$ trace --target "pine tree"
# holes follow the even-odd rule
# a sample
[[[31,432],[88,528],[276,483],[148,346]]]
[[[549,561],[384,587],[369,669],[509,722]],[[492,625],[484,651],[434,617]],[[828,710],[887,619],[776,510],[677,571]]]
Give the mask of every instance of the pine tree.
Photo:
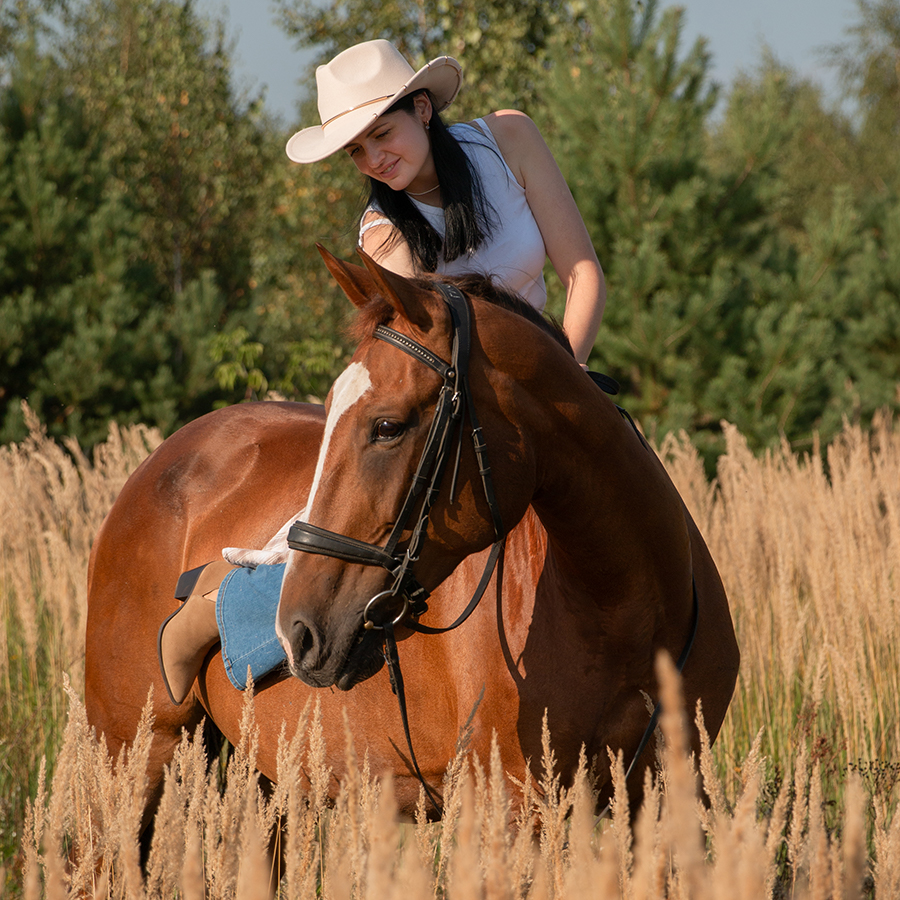
[[[897,194],[889,173],[897,155],[888,150],[897,110],[872,101],[875,82],[890,97],[893,76],[866,79],[862,73],[885,72],[885,47],[898,46],[896,22],[887,12],[900,8],[894,0],[877,4],[861,3],[862,21],[849,32],[866,40],[832,49],[831,59],[842,67],[847,91],[843,108],[826,108],[821,90],[766,56],[755,73],[741,77],[731,94],[723,121],[713,132],[710,156],[715,171],[743,169],[742,189],[758,196],[768,232],[765,254],[750,274],[755,280],[755,301],[745,309],[745,355],[737,383],[722,377],[713,384],[719,396],[756,398],[742,410],[743,426],[765,443],[767,432],[781,432],[802,446],[809,446],[817,433],[825,442],[840,429],[845,418],[866,422],[883,406],[898,408],[900,360],[896,310],[899,294],[890,238],[896,236]]]
[[[900,139],[900,0],[856,0],[859,20],[847,30],[847,40],[830,48],[830,61],[837,67],[846,98],[851,101],[857,112],[859,141],[868,187],[883,196],[900,192],[900,155],[896,152]]]
[[[547,107],[548,131],[583,213],[608,276],[609,302],[593,364],[617,376],[624,386],[622,401],[654,436],[685,428],[713,459],[721,448],[719,422],[729,419],[759,448],[786,438],[801,447],[812,447],[815,432],[830,438],[848,413],[868,415],[896,389],[883,351],[875,369],[888,377],[879,390],[861,338],[875,329],[874,304],[862,294],[848,295],[848,284],[874,274],[875,254],[884,249],[870,213],[857,202],[860,157],[851,124],[841,112],[824,110],[820,91],[766,58],[756,76],[744,76],[732,92],[722,124],[711,126],[709,114],[715,99],[703,41],[680,54],[680,11],[671,8],[660,15],[656,3],[607,0],[592,7],[581,42],[563,46],[554,58],[553,89]],[[889,275],[871,280],[871,296],[889,296]],[[890,331],[881,340],[886,349],[896,345]],[[881,302],[882,326],[894,327]]]
[[[247,294],[250,251],[247,244],[253,234],[259,194],[274,155],[258,99],[243,108],[230,87],[231,61],[220,27],[218,35],[193,12],[193,5],[163,0],[141,3],[130,0],[86,0],[72,4],[64,22],[69,35],[59,50],[73,96],[82,103],[86,124],[102,143],[102,150],[115,178],[142,219],[141,236],[148,261],[175,296],[205,269],[213,269],[230,303],[240,306],[239,297]]]
[[[23,6],[24,26],[12,37],[5,63],[10,74],[0,105],[0,243],[5,249],[0,265],[0,370],[3,439],[22,437],[20,401],[26,398],[56,434],[74,434],[88,444],[105,435],[109,419],[149,422],[169,431],[207,410],[224,395],[216,380],[209,346],[216,327],[228,328],[233,317],[247,312],[258,211],[267,136],[253,112],[242,114],[228,95],[228,62],[220,50],[206,52],[205,32],[186,8],[160,0],[152,4],[95,0],[73,5],[65,12],[58,52],[37,41],[43,9]]]
[[[704,162],[706,123],[717,93],[708,80],[709,57],[701,40],[681,58],[679,40],[683,11],[672,8],[659,15],[655,0],[640,5],[628,0],[606,0],[591,6],[578,41],[563,41],[554,54],[553,78],[545,97],[545,130],[571,186],[607,274],[609,303],[592,365],[610,372],[623,383],[623,401],[640,419],[644,428],[658,434],[673,429],[718,429],[718,413],[703,406],[703,390],[715,373],[726,347],[737,340],[743,286],[734,271],[736,259],[752,251],[759,239],[750,225],[757,210],[753,201],[729,204],[729,178],[712,178]]]

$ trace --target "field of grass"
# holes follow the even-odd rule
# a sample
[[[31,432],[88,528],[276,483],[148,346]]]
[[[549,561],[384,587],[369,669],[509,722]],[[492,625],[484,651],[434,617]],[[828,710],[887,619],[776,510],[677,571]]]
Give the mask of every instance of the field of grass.
[[[884,417],[868,433],[850,425],[826,450],[799,458],[787,448],[756,458],[733,428],[713,484],[687,438],[667,440],[659,451],[710,546],[730,596],[743,662],[733,703],[718,742],[692,767],[682,751],[684,734],[677,676],[661,661],[665,746],[656,780],[633,821],[619,801],[610,819],[594,825],[584,780],[567,791],[553,779],[552,741],[547,737],[542,783],[526,787],[529,804],[512,814],[508,787],[496,760],[473,760],[462,753],[446,777],[447,815],[441,824],[398,824],[390,784],[373,777],[347,734],[352,773],[334,810],[325,808],[322,736],[312,707],[283,739],[280,782],[273,792],[262,792],[252,769],[255,740],[252,697],[247,698],[244,739],[231,756],[208,770],[199,741],[186,736],[172,769],[143,881],[136,838],[147,732],[115,771],[87,728],[82,699],[86,567],[91,539],[129,472],[160,439],[147,428],[115,429],[89,460],[74,446],[60,447],[45,438],[34,420],[28,442],[0,449],[0,897],[63,897],[70,891],[101,897],[264,897],[268,891],[270,837],[283,849],[282,897],[461,898],[685,897],[900,897],[900,816],[895,815],[900,774],[900,616],[900,432]],[[297,789],[299,768],[313,775],[309,794]],[[710,803],[697,801],[701,782]]]

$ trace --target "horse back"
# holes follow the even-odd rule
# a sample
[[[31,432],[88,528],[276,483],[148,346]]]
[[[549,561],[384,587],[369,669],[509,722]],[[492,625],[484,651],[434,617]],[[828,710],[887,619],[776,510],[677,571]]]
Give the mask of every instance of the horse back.
[[[264,402],[227,407],[204,416],[187,425],[163,442],[131,475],[100,528],[92,550],[89,575],[89,597],[93,596],[98,570],[124,555],[142,555],[142,547],[157,557],[174,555],[173,565],[180,570],[204,552],[217,559],[223,546],[255,546],[253,541],[264,535],[266,541],[284,522],[291,512],[302,508],[311,482],[324,424],[324,409],[309,404]],[[237,514],[227,519],[222,514],[231,507]]]

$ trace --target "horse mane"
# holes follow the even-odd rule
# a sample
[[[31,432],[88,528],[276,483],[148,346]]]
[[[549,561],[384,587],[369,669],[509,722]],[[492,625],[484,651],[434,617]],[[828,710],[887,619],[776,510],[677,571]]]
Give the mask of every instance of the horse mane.
[[[466,295],[480,299],[524,318],[536,326],[549,337],[563,347],[570,355],[574,355],[570,342],[560,324],[552,317],[547,317],[518,295],[506,288],[490,276],[475,274],[466,274],[459,276],[443,276],[439,279],[432,277],[412,279],[415,285],[427,290],[432,290],[434,281],[439,280],[456,286]],[[376,297],[359,311],[349,330],[350,337],[358,343],[372,334],[376,326],[386,324],[394,317],[394,310],[387,301],[380,297]]]

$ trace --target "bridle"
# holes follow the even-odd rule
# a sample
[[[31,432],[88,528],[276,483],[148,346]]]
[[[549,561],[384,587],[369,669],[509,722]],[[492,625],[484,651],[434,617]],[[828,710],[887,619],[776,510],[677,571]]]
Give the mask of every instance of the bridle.
[[[485,441],[475,409],[468,377],[471,349],[471,312],[464,294],[452,284],[434,283],[449,308],[452,334],[451,361],[447,363],[417,341],[382,324],[375,328],[373,336],[399,349],[435,371],[443,379],[432,423],[409,491],[384,547],[352,538],[297,520],[289,530],[287,543],[291,549],[337,558],[354,564],[384,567],[394,578],[391,587],[373,596],[364,607],[362,627],[384,631],[384,652],[393,691],[397,695],[412,766],[431,803],[440,815],[441,809],[420,770],[411,741],[402,675],[394,629],[399,624],[423,634],[441,634],[461,626],[476,608],[489,583],[505,546],[505,533],[494,490]],[[440,490],[449,459],[456,443],[449,502],[454,500],[462,446],[463,425],[467,415],[484,492],[496,537],[476,590],[464,610],[451,625],[441,628],[422,625],[417,619],[427,610],[428,593],[413,573],[427,529],[430,512]],[[681,672],[687,660],[697,632],[699,607],[696,585],[692,575],[693,604],[691,632],[675,667]],[[626,782],[654,732],[662,708],[658,703],[626,774]],[[403,606],[394,617],[377,624],[371,617],[378,603],[399,598]],[[405,552],[398,549],[402,534],[406,531],[418,504],[420,510]],[[649,449],[629,415],[620,408],[620,412],[628,419],[644,446]]]
[[[384,547],[348,537],[302,521],[296,521],[289,530],[287,543],[291,549],[333,557],[357,564],[383,567],[394,577],[392,586],[369,599],[363,613],[363,626],[367,629],[384,629],[386,622],[377,623],[371,616],[379,603],[399,598],[402,604],[400,611],[387,624],[395,626],[408,619],[407,626],[422,633],[438,633],[458,627],[476,607],[496,565],[505,534],[495,493],[482,429],[475,410],[468,378],[471,347],[471,315],[467,299],[457,287],[440,282],[435,282],[450,311],[452,335],[451,361],[447,363],[415,340],[381,324],[374,329],[375,337],[401,350],[432,369],[444,379],[421,457],[407,495]],[[485,496],[491,516],[495,539],[479,589],[458,620],[447,628],[436,629],[421,625],[416,621],[427,609],[428,592],[414,575],[413,566],[418,560],[429,521],[430,512],[438,496],[449,459],[456,448],[449,502],[454,500],[462,446],[463,424],[467,414],[471,425],[471,434]],[[397,548],[412,519],[418,505],[418,514],[405,552]]]
[[[500,558],[506,538],[496,497],[483,432],[475,410],[469,380],[471,348],[471,312],[464,294],[452,284],[434,282],[449,310],[452,336],[451,357],[449,364],[414,339],[383,325],[376,326],[373,336],[403,351],[436,372],[443,380],[430,429],[412,483],[384,547],[365,542],[298,520],[288,531],[288,546],[295,550],[327,556],[362,565],[384,567],[393,577],[392,586],[370,598],[363,611],[363,628],[384,631],[384,651],[393,689],[398,698],[412,765],[436,811],[441,809],[421,774],[412,746],[394,628],[401,623],[419,633],[440,634],[462,626],[480,602]],[[439,628],[420,624],[417,619],[426,611],[429,594],[416,577],[412,568],[418,560],[429,522],[430,512],[438,496],[450,458],[455,452],[449,502],[454,502],[466,416],[471,424],[471,435],[485,497],[490,513],[495,539],[476,590],[463,611],[450,626]],[[377,606],[398,599],[402,604],[399,612],[380,623],[373,619]],[[418,513],[405,551],[398,549],[402,536],[412,521],[418,506]]]

